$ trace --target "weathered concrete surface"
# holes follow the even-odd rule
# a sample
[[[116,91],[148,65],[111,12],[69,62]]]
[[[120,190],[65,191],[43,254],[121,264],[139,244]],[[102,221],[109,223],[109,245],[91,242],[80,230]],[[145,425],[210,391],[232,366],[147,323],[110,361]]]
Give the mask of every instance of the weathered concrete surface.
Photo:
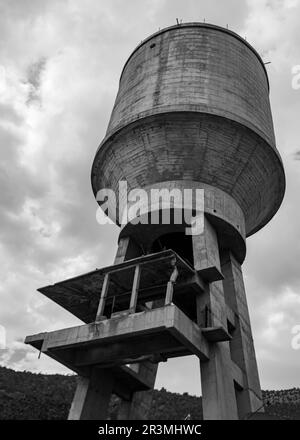
[[[203,418],[206,420],[224,420],[238,419],[238,414],[235,393],[233,371],[230,350],[230,346],[228,341],[213,343],[209,344],[209,357],[207,361],[200,361],[202,398]],[[204,292],[198,295],[197,300],[197,321],[199,326],[205,328],[222,327],[227,330],[227,311],[222,281],[216,281],[206,285]],[[197,235],[193,236],[193,244],[195,264],[195,268],[199,267],[203,268],[212,261],[220,268],[219,250],[217,238],[212,228],[206,219],[206,227],[202,235]],[[210,258],[207,257],[207,247],[209,251]]]
[[[217,114],[249,126],[267,139],[274,146],[274,133],[268,95],[268,79],[263,61],[249,44],[235,33],[219,27],[200,23],[187,23],[164,29],[150,37],[134,51],[125,66],[120,79],[120,87],[107,131],[108,135],[136,118],[137,115],[143,114],[148,111],[152,114],[178,110],[184,106],[184,111],[196,111]]]
[[[198,326],[194,323],[181,311],[175,305],[171,305],[125,316],[118,318],[113,318],[96,323],[68,328],[51,332],[28,336],[25,342],[34,346],[36,341],[43,341],[41,351],[47,354],[64,357],[65,349],[76,350],[69,359],[70,366],[99,365],[104,365],[116,362],[126,364],[131,359],[157,352],[166,354],[166,357],[183,354],[195,354],[202,359],[208,359],[208,345]]]
[[[192,23],[165,29],[156,34],[139,46],[128,61],[121,77],[120,86],[106,136],[96,155],[92,171],[92,185],[95,193],[102,187],[115,189],[120,179],[126,178],[130,189],[173,180],[193,180],[217,187],[233,197],[242,209],[245,216],[247,236],[252,234],[270,220],[279,207],[283,197],[285,186],[283,167],[275,145],[274,134],[268,94],[268,81],[263,63],[252,47],[237,35],[225,29],[198,23]]]
[[[204,420],[225,420],[238,419],[237,403],[235,395],[233,370],[231,358],[229,342],[220,342],[210,344],[209,359],[207,362],[200,362],[203,415]],[[220,320],[223,320],[222,324],[225,326],[223,311],[225,307],[222,285],[221,281],[213,283],[208,287],[204,297],[199,298],[199,302],[198,306],[202,312],[204,304],[208,306],[211,312],[212,325],[220,324]],[[201,322],[202,316],[199,317]]]
[[[217,236],[216,232],[207,219],[203,212],[197,216],[198,220],[200,217],[201,224],[203,221],[203,230],[201,234],[192,236],[193,247],[194,265],[195,269],[199,272],[201,272],[201,276],[208,281],[211,282],[219,280],[223,278],[220,265],[219,250]]]
[[[79,376],[75,393],[68,417],[68,420],[106,420],[108,415],[108,409],[111,396],[113,389],[114,377],[111,370],[98,369],[94,368],[89,378]]]
[[[126,177],[129,189],[139,188],[165,181],[182,180],[192,180],[217,187],[233,197],[242,209],[245,217],[247,236],[253,233],[272,217],[278,209],[282,200],[285,188],[285,180],[281,163],[277,152],[270,147],[265,140],[244,126],[239,126],[236,122],[202,113],[175,112],[166,114],[150,116],[146,119],[140,119],[130,125],[125,127],[106,141],[97,153],[92,170],[92,179],[95,195],[100,188],[111,188],[117,193],[119,181]]]
[[[173,224],[174,212],[184,209],[189,209],[198,212],[199,208],[196,204],[196,200],[197,191],[204,195],[203,211],[213,224],[215,229],[219,236],[219,247],[231,249],[231,250],[241,264],[246,256],[246,246],[245,242],[246,236],[244,215],[242,210],[238,203],[228,194],[214,186],[190,180],[177,180],[175,181],[166,181],[150,185],[144,186],[143,189],[147,194],[147,199],[143,205],[139,203],[139,214],[140,218],[147,216],[148,224],[142,222],[135,224],[128,223],[122,227],[120,234],[120,239],[127,240],[131,237],[131,242],[128,255],[133,255],[134,248],[137,256],[141,253],[143,248],[146,252],[151,251],[152,245],[157,238],[166,233],[175,232],[184,232],[187,225],[184,221],[184,215],[182,224]],[[162,224],[162,214],[158,225],[151,222],[151,216],[154,212],[161,211],[162,205],[171,211],[170,220],[170,224]],[[183,195],[186,188],[192,189],[193,193],[192,203],[188,204],[183,197],[178,200],[171,195],[178,191]],[[155,206],[154,202],[151,198],[152,190],[157,191],[161,205]],[[123,194],[120,193],[120,203],[125,207],[126,200],[122,199]],[[122,217],[123,211],[120,212]]]
[[[235,328],[232,334],[232,339],[230,343],[231,355],[233,361],[240,367],[243,372],[244,378],[244,388],[237,390],[237,398],[239,417],[243,418],[246,414],[254,412],[258,410],[263,411],[263,405],[257,365],[253,340],[243,278],[241,267],[230,252],[223,251],[221,255],[221,266],[225,277],[223,281],[223,285],[226,302],[234,312],[236,316],[235,324]]]

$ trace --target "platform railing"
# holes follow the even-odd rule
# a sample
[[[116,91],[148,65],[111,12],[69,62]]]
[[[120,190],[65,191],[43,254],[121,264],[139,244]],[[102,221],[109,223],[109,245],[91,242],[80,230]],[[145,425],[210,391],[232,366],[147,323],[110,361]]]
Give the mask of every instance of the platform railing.
[[[129,309],[125,311],[129,314],[136,313],[137,304],[142,268],[142,263],[133,264],[134,274],[130,298]],[[102,286],[100,298],[96,315],[95,322],[105,319],[104,313],[106,302],[108,295],[110,280],[111,273],[115,272],[115,270],[111,270],[105,274],[104,279]],[[179,273],[178,268],[176,264],[176,256],[171,260],[171,265],[173,269],[170,277],[166,285],[166,289],[165,293],[164,304],[167,305],[171,304],[173,300],[174,286],[178,277]],[[118,295],[114,295],[114,300]]]

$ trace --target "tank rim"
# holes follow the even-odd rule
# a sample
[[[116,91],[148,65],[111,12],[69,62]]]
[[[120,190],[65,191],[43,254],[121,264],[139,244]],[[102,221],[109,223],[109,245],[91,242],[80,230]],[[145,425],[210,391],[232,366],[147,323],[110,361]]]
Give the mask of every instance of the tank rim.
[[[132,57],[139,49],[141,47],[152,39],[159,35],[173,30],[177,30],[178,28],[199,27],[217,30],[228,34],[237,39],[247,46],[256,56],[261,64],[265,73],[267,82],[268,90],[269,92],[270,88],[268,74],[264,63],[261,57],[255,48],[237,33],[231,30],[218,25],[213,24],[209,23],[193,22],[188,22],[174,25],[163,28],[147,37],[138,44],[127,59],[125,63],[121,72],[120,79],[119,81],[121,81],[124,71],[127,65]]]
[[[280,189],[280,193],[277,199],[277,202],[274,203],[273,207],[260,223],[257,224],[247,231],[246,229],[246,236],[247,238],[253,235],[269,223],[271,219],[275,216],[279,209],[282,204],[284,197],[286,189],[286,177],[282,159],[276,147],[274,149],[265,139],[261,138],[268,146],[270,152],[277,163],[278,177],[281,181]],[[110,141],[116,136],[121,133],[124,128],[137,124],[151,116],[146,117],[135,120],[126,125],[121,127],[114,132],[105,137],[98,147],[94,158],[92,164],[90,178],[92,189],[95,197],[97,191],[94,184],[94,172],[95,164],[101,160],[100,158],[104,153]],[[253,132],[257,136],[262,137],[250,127],[247,127],[247,129]],[[156,117],[162,114],[168,114],[168,112],[164,113],[160,113],[153,115]],[[236,121],[232,121],[238,124],[241,124]],[[171,112],[174,113],[182,113],[180,112]],[[233,119],[226,118],[230,121]],[[192,113],[199,113],[197,112],[189,112]]]

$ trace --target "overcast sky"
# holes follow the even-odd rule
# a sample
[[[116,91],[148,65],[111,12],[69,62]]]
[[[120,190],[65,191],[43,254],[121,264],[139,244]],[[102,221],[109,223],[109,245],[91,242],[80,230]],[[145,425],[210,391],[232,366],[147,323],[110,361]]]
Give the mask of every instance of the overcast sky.
[[[177,17],[185,21],[204,21],[228,27],[243,36],[256,48],[266,62],[270,80],[272,108],[278,149],[282,155],[287,177],[287,191],[283,205],[271,223],[247,241],[248,253],[243,267],[262,388],[275,389],[300,387],[300,351],[291,347],[292,327],[300,324],[300,212],[299,199],[300,177],[300,91],[292,88],[292,67],[300,64],[300,2],[296,0],[228,0],[224,1],[208,0],[0,0],[0,235],[0,324],[6,328],[8,349],[0,350],[0,363],[14,369],[49,372],[69,372],[45,356],[38,359],[38,351],[23,345],[25,335],[76,325],[81,322],[37,292],[36,288],[112,263],[116,249],[118,228],[114,226],[100,226],[96,221],[96,205],[90,185],[90,170],[95,151],[104,135],[117,91],[119,78],[124,62],[138,43],[159,28],[175,24]],[[179,392],[200,393],[199,367],[196,358],[190,357],[169,361],[161,365],[156,386]]]

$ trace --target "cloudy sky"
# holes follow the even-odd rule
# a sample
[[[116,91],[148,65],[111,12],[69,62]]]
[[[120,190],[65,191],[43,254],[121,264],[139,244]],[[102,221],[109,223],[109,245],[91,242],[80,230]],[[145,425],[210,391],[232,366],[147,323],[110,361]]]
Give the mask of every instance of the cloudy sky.
[[[7,348],[0,350],[0,363],[14,369],[49,372],[68,372],[65,368],[43,356],[39,360],[37,351],[23,345],[25,335],[79,324],[78,320],[37,292],[36,288],[112,263],[115,254],[118,228],[114,226],[100,226],[96,221],[96,204],[90,187],[90,168],[96,148],[104,135],[117,90],[119,76],[125,60],[140,41],[160,28],[174,24],[177,17],[186,21],[203,21],[226,26],[246,37],[267,63],[271,88],[271,101],[278,147],[282,155],[287,177],[287,193],[280,211],[267,227],[248,240],[248,256],[243,266],[261,379],[262,389],[280,389],[300,386],[300,351],[291,348],[292,328],[300,323],[300,211],[299,200],[300,178],[300,89],[292,88],[292,68],[300,64],[300,1],[296,0],[206,0],[0,0],[0,264],[1,270],[0,293],[0,325],[6,328]],[[190,357],[166,362],[160,368],[156,386],[179,392],[201,393],[197,360]]]

